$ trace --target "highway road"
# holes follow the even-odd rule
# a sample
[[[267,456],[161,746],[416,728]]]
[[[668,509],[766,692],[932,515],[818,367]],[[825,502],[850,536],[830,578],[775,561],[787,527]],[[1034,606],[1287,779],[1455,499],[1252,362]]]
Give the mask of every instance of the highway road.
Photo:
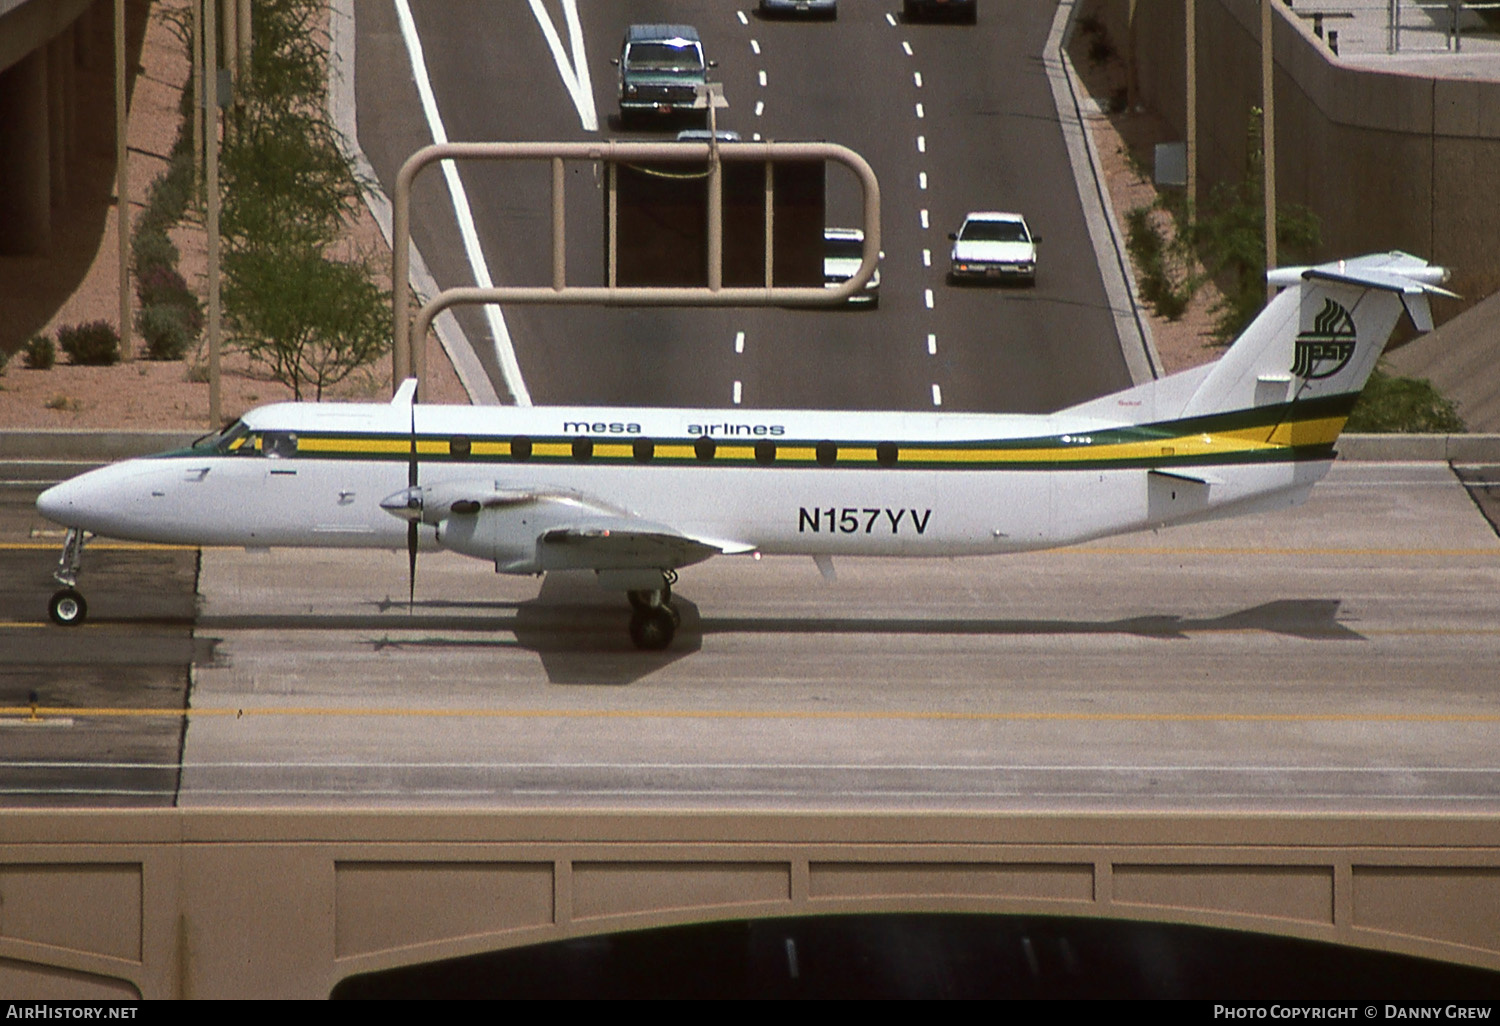
[[[878,311],[707,310],[507,308],[503,316],[529,394],[536,403],[1048,411],[1130,384],[1066,152],[1041,54],[1057,8],[1054,0],[989,5],[977,26],[904,24],[896,2],[845,4],[836,22],[762,21],[750,4],[641,2],[578,5],[578,47],[569,48],[568,4],[479,3],[459,5],[413,0],[405,34],[396,4],[358,5],[355,71],[359,141],[389,193],[404,157],[443,133],[450,140],[579,140],[618,137],[668,139],[673,131],[619,129],[612,58],[629,22],[682,21],[698,27],[730,104],[718,123],[748,139],[827,140],[851,147],[868,159],[882,182],[883,286]],[[494,282],[544,284],[550,272],[547,169],[465,165],[459,175],[474,224],[472,240]],[[949,234],[972,208],[1023,211],[1044,242],[1036,289],[953,288],[945,284]],[[440,285],[476,283],[450,192],[436,168],[417,182],[413,234]],[[569,165],[569,276],[576,283],[602,284],[601,186],[592,164]],[[830,173],[828,223],[858,223],[857,192],[846,172]],[[490,356],[493,325],[473,310],[461,318],[479,353]],[[432,85],[427,112],[414,78]],[[546,27],[558,34],[558,52],[548,46]]]
[[[29,586],[6,601],[1,798],[6,804],[144,804],[294,806],[838,809],[1215,809],[1500,811],[1500,705],[1492,669],[1500,660],[1500,540],[1457,475],[1443,464],[1341,463],[1300,510],[1120,538],[1065,550],[989,560],[847,560],[828,584],[807,559],[720,559],[686,571],[677,591],[684,624],[671,651],[640,654],[625,639],[626,605],[586,581],[509,579],[451,554],[422,559],[414,608],[406,609],[403,554],[204,551],[190,645],[182,612],[192,600],[191,552],[94,552],[87,568],[98,617],[73,632],[38,623],[52,553],[19,503],[12,509],[0,555]],[[43,724],[22,724],[27,688],[40,690]],[[1472,481],[1495,480],[1491,468],[1467,472]]]

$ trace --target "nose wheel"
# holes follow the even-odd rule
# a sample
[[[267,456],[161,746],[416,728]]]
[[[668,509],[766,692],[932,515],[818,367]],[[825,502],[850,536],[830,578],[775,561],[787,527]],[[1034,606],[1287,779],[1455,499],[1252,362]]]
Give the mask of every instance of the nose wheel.
[[[85,621],[87,614],[87,604],[82,594],[74,588],[65,588],[55,593],[49,601],[48,611],[50,619],[59,626],[76,626]]]
[[[49,617],[56,624],[62,626],[75,626],[82,623],[87,615],[87,604],[83,596],[75,587],[81,568],[84,546],[89,536],[79,528],[69,528],[54,579],[65,586],[51,597],[48,608]]]

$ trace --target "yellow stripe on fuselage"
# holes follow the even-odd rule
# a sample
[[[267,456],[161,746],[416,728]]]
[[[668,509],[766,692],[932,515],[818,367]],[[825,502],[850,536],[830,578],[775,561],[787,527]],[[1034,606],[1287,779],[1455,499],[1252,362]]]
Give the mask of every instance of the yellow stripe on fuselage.
[[[951,465],[1138,462],[1164,458],[1210,459],[1264,451],[1333,444],[1348,418],[1333,416],[1237,429],[1144,439],[1136,441],[1095,444],[1085,432],[1048,445],[1019,447],[979,446],[973,447],[951,444],[897,443],[897,463],[947,464]],[[389,436],[304,437],[298,441],[301,452],[373,456],[407,456],[412,449],[409,437]],[[676,441],[656,442],[652,455],[654,459],[711,463],[756,462],[756,448],[751,444],[718,444],[711,460],[701,460],[693,444]],[[869,442],[837,443],[837,463],[878,463],[877,449]],[[815,463],[818,448],[806,443],[776,442],[776,463]],[[633,443],[593,439],[592,458],[613,461],[635,459]],[[535,441],[532,446],[533,455],[544,458],[573,458],[573,441]],[[474,440],[469,453],[475,457],[506,457],[512,454],[511,441]],[[448,439],[418,439],[416,453],[423,457],[445,457],[452,454]]]

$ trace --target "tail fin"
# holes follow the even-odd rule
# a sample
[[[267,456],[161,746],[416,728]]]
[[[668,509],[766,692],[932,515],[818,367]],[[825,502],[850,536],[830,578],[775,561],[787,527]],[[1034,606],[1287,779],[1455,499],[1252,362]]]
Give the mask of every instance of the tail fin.
[[[1290,424],[1307,424],[1310,431],[1294,431],[1290,444],[1332,444],[1404,310],[1420,330],[1432,329],[1428,294],[1454,295],[1437,285],[1446,279],[1447,271],[1409,254],[1393,252],[1314,266],[1276,269],[1267,280],[1284,287],[1218,362],[1083,404],[1066,412],[1125,419],[1136,424],[1211,417],[1277,406],[1282,414],[1251,418],[1274,433]]]

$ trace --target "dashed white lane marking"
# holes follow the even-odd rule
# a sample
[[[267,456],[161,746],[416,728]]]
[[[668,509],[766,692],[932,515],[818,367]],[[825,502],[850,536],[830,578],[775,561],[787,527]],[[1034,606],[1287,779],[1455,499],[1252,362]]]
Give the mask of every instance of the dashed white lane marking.
[[[750,44],[753,54],[758,55],[761,53],[760,45],[756,39],[751,39]]]
[[[931,250],[927,248],[922,249],[923,259],[923,267],[932,267]]]
[[[738,19],[742,25],[748,25],[748,19],[743,9],[736,12]]]
[[[887,12],[885,16],[888,23],[892,27],[896,27],[897,23],[896,19],[893,13]]]
[[[937,355],[937,341],[935,333],[929,333],[927,336],[927,350],[930,355]]]
[[[742,396],[742,381],[736,380],[733,384],[733,403],[737,405],[741,404]]]
[[[764,101],[757,100],[754,110],[754,115],[758,117],[763,116],[765,106]]]
[[[530,0],[531,10],[544,36],[566,90],[579,114],[582,126],[587,131],[598,131],[598,121],[578,13],[576,0],[562,0],[562,7],[569,38],[569,54],[564,53],[560,37],[541,0]]]
[[[932,401],[934,406],[941,406],[942,404],[941,390],[939,385],[935,383],[931,386],[932,392]]]
[[[422,107],[435,143],[446,143],[448,137],[439,113],[420,42],[408,0],[397,0],[396,11]],[[471,208],[454,162],[450,160],[439,163],[447,185],[467,258],[477,287],[492,288],[493,282],[479,242]],[[509,331],[499,306],[487,303],[482,309],[489,325],[496,358],[500,371],[518,406],[532,406],[532,401],[522,377]]]
[[[924,289],[924,300],[926,308],[930,310],[934,308],[935,299],[933,290],[930,288]]]
[[[923,88],[923,78],[921,72],[914,72],[913,78],[915,87],[918,88]]]
[[[760,141],[762,137],[759,132],[752,133],[752,141]]]
[[[909,41],[902,41],[902,48],[907,56],[913,56],[913,51]]]
[[[918,153],[926,153],[926,142],[925,135],[918,135],[916,141],[916,145]]]
[[[924,105],[918,102],[915,106],[915,114],[918,119],[925,118],[925,114]]]
[[[928,186],[928,182],[927,173],[925,172],[919,172],[918,179],[918,185],[920,190],[927,190]]]
[[[930,228],[929,210],[923,208],[920,212],[921,227],[924,229]]]
[[[744,353],[745,334],[742,330],[736,333],[735,344],[735,353]]]
[[[765,70],[760,70],[758,73],[758,80],[761,87],[767,87],[767,74]]]

